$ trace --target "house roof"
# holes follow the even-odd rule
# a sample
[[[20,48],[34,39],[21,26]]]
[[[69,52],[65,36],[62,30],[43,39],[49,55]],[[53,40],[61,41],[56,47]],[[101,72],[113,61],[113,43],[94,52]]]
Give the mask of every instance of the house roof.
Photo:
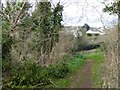
[[[77,36],[78,34],[81,35],[83,34],[82,31],[79,31],[81,27],[82,26],[66,26],[65,25],[64,30],[63,32],[67,35],[72,35]],[[90,29],[84,33],[89,34],[87,33],[91,34],[95,34],[104,35],[105,33],[102,28],[90,27]],[[84,29],[83,28],[83,30],[84,30]]]
[[[95,34],[104,35],[106,33],[102,31],[95,29],[97,30],[91,30],[91,29],[87,31],[86,34]]]

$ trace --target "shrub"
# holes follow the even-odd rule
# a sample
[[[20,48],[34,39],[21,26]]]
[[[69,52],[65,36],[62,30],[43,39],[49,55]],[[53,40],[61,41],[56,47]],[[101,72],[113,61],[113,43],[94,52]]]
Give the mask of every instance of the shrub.
[[[10,65],[8,61],[4,59],[2,59],[2,71],[5,72],[9,69],[10,69]]]
[[[7,84],[9,88],[10,87],[14,87],[12,88],[16,87],[25,86],[25,87],[36,86],[37,84],[42,85],[50,84],[49,78],[48,76],[48,72],[46,67],[43,67],[35,63],[31,62],[27,62],[23,63],[19,62],[20,63],[15,63],[17,64],[12,67],[12,73],[11,71],[12,75],[11,84],[9,83]]]
[[[68,72],[69,74],[69,69],[67,64],[63,63],[59,63],[59,64],[54,65],[56,66],[49,66],[49,70],[48,68],[50,76],[57,78],[65,78],[63,77],[67,76]]]
[[[87,36],[91,36],[93,35],[88,33]]]
[[[100,47],[100,44],[88,44],[90,45],[86,45],[78,48],[76,51],[86,50],[90,50],[95,49]]]
[[[67,64],[63,63],[59,63],[55,65],[51,65],[47,67],[43,66],[42,66],[31,61],[24,61],[26,62],[21,63],[23,62],[17,62],[12,68],[12,73],[11,71],[12,76],[11,80],[7,82],[4,81],[5,84],[4,87],[14,88],[19,87],[21,88],[26,87],[39,87],[52,84],[50,80],[54,78],[64,78],[66,75],[67,77],[67,75],[69,71]]]

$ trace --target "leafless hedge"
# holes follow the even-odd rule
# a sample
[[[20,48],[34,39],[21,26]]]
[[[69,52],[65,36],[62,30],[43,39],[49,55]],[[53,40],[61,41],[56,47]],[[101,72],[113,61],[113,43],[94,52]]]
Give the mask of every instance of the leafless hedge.
[[[119,76],[118,71],[118,51],[119,53],[118,48],[118,31],[114,28],[111,29],[113,30],[109,30],[108,37],[106,39],[106,45],[104,49],[105,53],[105,61],[103,71],[103,86],[101,87],[106,88],[118,88],[118,74]]]

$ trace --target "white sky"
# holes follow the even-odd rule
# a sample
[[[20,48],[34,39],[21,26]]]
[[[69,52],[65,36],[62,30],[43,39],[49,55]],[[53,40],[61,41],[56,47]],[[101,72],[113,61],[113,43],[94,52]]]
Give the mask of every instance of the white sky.
[[[94,27],[98,27],[103,26],[103,22],[104,24],[105,25],[110,25],[110,23],[115,23],[116,20],[117,22],[117,16],[110,15],[107,13],[103,13],[102,10],[104,8],[104,4],[101,3],[103,2],[108,3],[114,0],[60,0],[60,1],[62,5],[63,4],[64,5],[63,18],[64,22],[62,22],[66,25],[71,26],[77,26],[85,24],[83,23],[87,23],[91,26]],[[51,1],[55,3],[59,1],[59,0],[53,0]],[[102,19],[102,23],[101,21]]]
[[[84,25],[82,24],[86,23],[93,27],[99,27],[103,26],[103,22],[104,24],[105,25],[110,25],[110,23],[113,23],[114,24],[116,20],[117,22],[117,16],[110,15],[107,13],[103,13],[102,10],[104,8],[104,4],[101,3],[103,2],[108,3],[114,0],[50,0],[54,5],[58,2],[60,1],[60,3],[64,6],[63,15],[63,22],[61,22],[65,25],[70,26],[75,26]],[[28,0],[33,3],[32,4],[34,4],[34,2],[37,0]],[[24,1],[22,0],[17,0],[20,1]],[[38,0],[36,1],[40,1],[42,0]],[[101,21],[102,19],[102,23]]]

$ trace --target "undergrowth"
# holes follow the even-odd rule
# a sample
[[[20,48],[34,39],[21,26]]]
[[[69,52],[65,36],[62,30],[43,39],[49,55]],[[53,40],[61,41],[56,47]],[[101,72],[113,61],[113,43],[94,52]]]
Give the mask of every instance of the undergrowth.
[[[65,87],[69,86],[70,82],[71,82],[69,78],[72,73],[74,72],[84,64],[84,59],[82,58],[80,58],[79,54],[77,54],[72,57],[67,56],[63,57],[63,59],[58,63],[54,65],[49,65],[48,67],[39,65],[40,64],[37,64],[32,61],[25,61],[24,63],[22,62],[18,62],[14,65],[12,67],[11,75],[11,79],[9,81],[4,78],[3,79],[3,88],[32,88],[41,87],[39,88],[44,87]]]
[[[49,65],[48,67],[37,64],[32,61],[27,61],[23,63],[22,62],[18,62],[14,65],[13,65],[11,73],[11,79],[9,81],[4,78],[3,79],[3,88],[37,88],[57,88],[62,87],[60,88],[65,88],[70,86],[72,81],[72,76],[84,65],[87,59],[89,59],[93,60],[92,73],[92,80],[94,84],[93,88],[94,87],[99,87],[99,86],[101,82],[100,65],[103,63],[104,59],[103,53],[100,51],[96,52],[94,52],[90,54],[86,54],[84,55],[78,52],[78,53],[72,56],[64,56],[62,60],[56,64],[52,65]],[[6,70],[5,68],[4,70]],[[4,64],[3,65],[4,67]],[[6,67],[6,64],[5,65]]]

